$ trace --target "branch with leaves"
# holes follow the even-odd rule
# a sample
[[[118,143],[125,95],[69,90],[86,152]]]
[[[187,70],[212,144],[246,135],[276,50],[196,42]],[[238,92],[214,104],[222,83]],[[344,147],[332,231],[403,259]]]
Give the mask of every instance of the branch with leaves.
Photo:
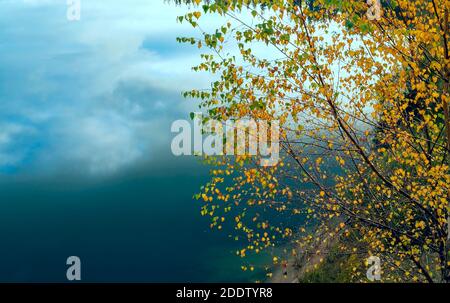
[[[244,255],[291,242],[299,245],[320,240],[315,238],[312,230],[321,228],[340,240],[339,249],[347,254],[364,246],[366,256],[379,255],[393,265],[383,269],[383,280],[388,281],[445,281],[450,279],[450,248],[447,242],[450,194],[450,178],[448,154],[450,143],[449,90],[448,13],[450,2],[441,0],[421,1],[383,1],[383,16],[378,20],[369,20],[365,13],[368,8],[364,1],[332,1],[316,0],[313,4],[294,0],[275,1],[191,1],[192,11],[178,19],[199,29],[200,38],[179,38],[208,51],[200,57],[204,60],[194,70],[218,75],[208,90],[192,90],[184,95],[199,99],[209,118],[222,121],[245,118],[280,122],[283,160],[273,167],[260,167],[254,156],[246,155],[234,158],[218,156],[206,159],[212,166],[212,179],[196,197],[205,201],[202,214],[212,216],[211,228],[220,228],[230,220],[238,233],[244,235],[249,244],[238,253]],[[224,20],[223,26],[210,33],[201,30],[202,17],[207,14],[220,15]],[[355,270],[354,279],[363,279],[365,273]]]

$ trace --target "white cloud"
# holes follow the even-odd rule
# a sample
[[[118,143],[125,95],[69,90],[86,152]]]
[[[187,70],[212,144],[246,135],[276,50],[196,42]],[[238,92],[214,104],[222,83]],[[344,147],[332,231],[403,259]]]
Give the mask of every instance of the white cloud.
[[[33,159],[27,161],[23,170],[43,171],[74,169],[95,174],[113,173],[141,161],[158,161],[157,151],[164,150],[170,151],[170,122],[189,117],[189,112],[195,110],[195,104],[182,100],[181,91],[209,87],[211,75],[191,72],[191,67],[200,62],[199,51],[194,47],[176,44],[176,36],[199,36],[199,32],[186,23],[178,24],[175,17],[186,13],[187,7],[166,3],[162,0],[82,0],[80,22],[69,22],[66,18],[66,0],[40,1],[36,0],[12,1],[0,1],[0,11],[4,12],[5,18],[0,19],[0,41],[9,41],[0,45],[0,120],[6,122],[12,117],[24,125],[32,125],[38,132],[26,140],[8,137],[16,147],[21,145],[23,152],[33,148]],[[4,150],[0,159],[0,171],[3,162],[19,166],[24,156],[17,157]],[[203,18],[202,29],[214,29],[224,21],[213,16]]]
[[[16,146],[21,145],[23,152],[36,145],[39,146],[32,164],[35,171],[62,169],[69,166],[94,174],[112,173],[139,161],[147,161],[170,140],[170,119],[186,118],[192,106],[182,101],[180,91],[206,83],[205,78],[193,77],[190,68],[197,60],[196,53],[173,52],[169,54],[161,48],[160,37],[175,40],[177,36],[193,34],[189,26],[176,24],[176,17],[185,13],[186,7],[177,7],[160,1],[138,0],[82,0],[81,22],[68,22],[65,18],[66,1],[0,1],[0,7],[9,17],[0,21],[0,40],[9,41],[8,45],[0,45],[0,51],[8,55],[0,59],[0,65],[10,74],[4,78],[8,83],[8,91],[0,86],[0,121],[6,122],[12,117],[18,118],[17,126],[30,124],[39,130],[30,140],[20,140],[11,133],[0,132],[0,139]],[[13,155],[4,148],[0,155],[0,167],[6,165],[20,165],[24,156],[19,153]],[[145,40],[155,41],[150,48],[141,48]],[[123,82],[130,86],[120,91],[123,96],[116,96]],[[132,87],[132,83],[139,83],[139,87]]]
[[[132,163],[143,156],[144,150],[139,144],[139,139],[136,135],[136,126],[118,115],[112,113],[104,116],[94,116],[85,118],[80,120],[80,125],[74,129],[68,129],[66,133],[72,136],[70,142],[66,142],[66,148],[73,144],[72,148],[67,150],[66,156],[70,161],[81,162],[88,161],[88,166],[91,173],[107,173],[114,172],[123,167]]]
[[[17,148],[16,143],[17,140],[25,136],[30,135],[35,133],[35,129],[16,123],[0,123],[0,167],[14,165],[22,161],[25,156],[27,151],[23,149]]]

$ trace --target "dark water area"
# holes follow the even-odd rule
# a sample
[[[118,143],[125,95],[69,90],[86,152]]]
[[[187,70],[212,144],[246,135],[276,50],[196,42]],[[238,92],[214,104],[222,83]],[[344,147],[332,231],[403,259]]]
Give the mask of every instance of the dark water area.
[[[208,229],[209,219],[200,216],[201,203],[191,197],[208,178],[206,168],[200,163],[184,169],[169,170],[171,168],[145,169],[118,177],[94,181],[65,178],[50,178],[46,180],[14,180],[6,178],[0,182],[0,281],[15,282],[66,282],[67,256],[78,256],[81,260],[82,282],[200,282],[255,281],[261,277],[261,272],[244,272],[240,269],[241,259],[234,254],[239,245],[229,238],[228,232],[214,232]]]

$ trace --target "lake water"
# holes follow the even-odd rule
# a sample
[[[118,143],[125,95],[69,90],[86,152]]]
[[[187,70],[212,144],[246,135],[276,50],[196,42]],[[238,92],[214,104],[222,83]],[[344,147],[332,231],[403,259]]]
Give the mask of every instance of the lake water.
[[[189,118],[189,113],[197,109],[197,103],[184,100],[180,92],[196,88],[210,87],[211,75],[191,72],[191,68],[202,61],[198,47],[176,43],[176,37],[198,35],[198,31],[186,23],[175,22],[177,17],[188,12],[190,8],[159,1],[90,0],[83,2],[80,21],[67,20],[68,6],[65,1],[0,1],[0,255],[0,281],[17,282],[66,282],[66,260],[70,255],[82,258],[82,281],[150,282],[255,281],[258,275],[242,273],[240,260],[234,253],[237,248],[226,232],[213,232],[208,229],[209,220],[200,216],[200,203],[191,199],[207,179],[207,169],[192,158],[179,159],[172,156],[170,148],[172,121]],[[225,22],[212,16],[205,18],[205,31],[213,31]]]
[[[1,241],[0,262],[0,281],[17,282],[66,282],[66,260],[68,256],[79,256],[82,263],[82,280],[86,282],[188,282],[253,281],[261,277],[260,273],[242,273],[240,258],[235,255],[236,245],[225,232],[212,232],[208,226],[208,219],[200,216],[200,202],[192,200],[192,196],[208,178],[206,168],[201,164],[191,163],[183,169],[171,167],[143,168],[114,178],[92,181],[63,176],[49,178],[45,180],[17,180],[12,177],[0,182],[0,237]]]

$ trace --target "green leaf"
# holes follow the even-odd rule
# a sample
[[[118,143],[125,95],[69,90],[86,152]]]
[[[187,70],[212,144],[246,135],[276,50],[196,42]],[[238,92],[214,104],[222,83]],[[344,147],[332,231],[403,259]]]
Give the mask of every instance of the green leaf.
[[[352,29],[354,27],[354,23],[352,21],[348,20],[346,20],[345,25],[347,29]]]

